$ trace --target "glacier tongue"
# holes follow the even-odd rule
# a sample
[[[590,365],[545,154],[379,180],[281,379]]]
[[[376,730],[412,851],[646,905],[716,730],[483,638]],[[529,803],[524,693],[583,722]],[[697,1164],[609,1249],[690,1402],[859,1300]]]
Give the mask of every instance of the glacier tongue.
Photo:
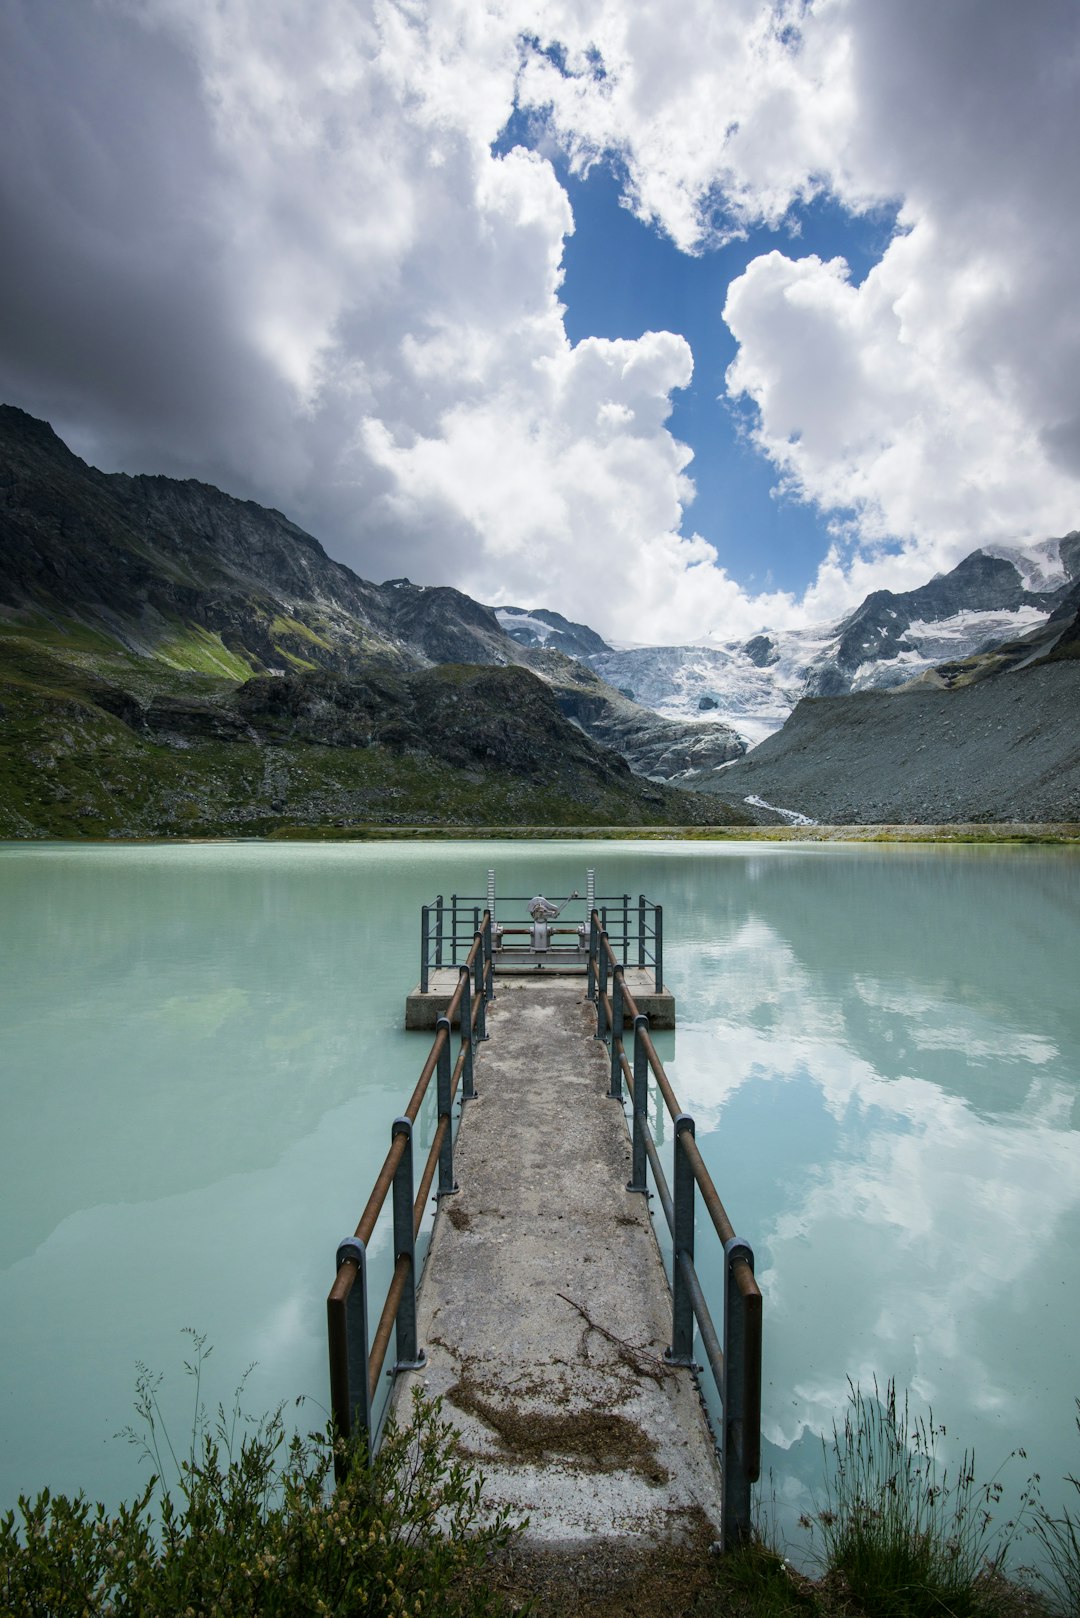
[[[913,621],[903,635],[905,646],[895,657],[868,661],[846,674],[836,663],[840,626],[828,625],[755,637],[754,641],[707,646],[649,647],[593,655],[587,660],[604,679],[663,716],[680,720],[715,718],[734,728],[753,747],[780,728],[803,695],[820,694],[826,679],[833,680],[828,693],[897,687],[941,662],[970,656],[989,642],[1016,637],[1046,621],[1046,609],[1024,606],[1015,611],[965,611],[935,622]],[[755,657],[748,655],[747,646],[754,646]]]

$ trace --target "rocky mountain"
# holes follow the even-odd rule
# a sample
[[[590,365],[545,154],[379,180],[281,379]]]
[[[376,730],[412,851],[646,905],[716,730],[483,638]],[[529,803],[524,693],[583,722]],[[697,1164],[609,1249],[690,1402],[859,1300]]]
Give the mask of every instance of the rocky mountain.
[[[1047,619],[1032,630],[967,657],[947,661],[896,688],[801,700],[784,726],[741,761],[699,777],[700,788],[755,806],[763,818],[808,819],[834,824],[939,823],[962,821],[1080,822],[1080,741],[1076,730],[1080,705],[1080,581],[1070,584]]]
[[[361,580],[282,515],[196,482],[102,474],[69,453],[47,424],[0,406],[0,702],[5,741],[0,771],[0,836],[44,830],[122,835],[177,830],[268,829],[291,817],[300,824],[363,820],[569,823],[696,822],[730,818],[728,809],[638,779],[610,741],[658,776],[680,774],[698,738],[691,735],[681,756],[665,757],[686,726],[643,713],[563,653],[526,649],[506,635],[492,611],[454,590]],[[724,730],[710,757],[737,756],[743,744]]]
[[[830,824],[916,824],[983,821],[1080,822],[1080,755],[1075,718],[1080,708],[1080,639],[1074,618],[1070,647],[1017,671],[950,689],[921,688],[802,699],[783,728],[710,784],[732,802],[765,804],[776,810]]]
[[[911,592],[875,591],[841,622],[805,631],[764,633],[747,641],[685,647],[645,648],[588,655],[589,664],[611,683],[668,717],[690,719],[705,711],[716,713],[753,744],[779,729],[801,697],[896,687],[944,662],[962,660],[997,642],[1012,640],[1045,623],[1080,576],[1080,533],[1074,532],[1026,551],[1001,547],[975,551],[950,572]]]
[[[706,740],[695,726],[681,748],[682,724],[639,708],[558,653],[558,643],[605,646],[592,632],[549,613],[552,646],[537,636],[515,639],[506,633],[495,612],[452,588],[419,586],[401,578],[374,585],[328,557],[320,544],[280,514],[194,481],[103,474],[72,455],[49,426],[11,407],[0,406],[0,607],[69,620],[105,634],[134,653],[228,677],[323,669],[349,674],[376,661],[404,671],[446,662],[524,666],[548,681],[575,724],[624,756],[636,772],[665,780],[684,771],[686,758],[706,745],[711,761],[739,756],[746,744],[722,726]],[[590,686],[590,702],[582,703],[573,688],[580,679]]]
[[[578,659],[609,653],[612,649],[597,633],[587,626],[566,620],[561,614],[545,609],[523,609],[515,607],[501,607],[493,609],[503,631],[522,646],[556,650]]]

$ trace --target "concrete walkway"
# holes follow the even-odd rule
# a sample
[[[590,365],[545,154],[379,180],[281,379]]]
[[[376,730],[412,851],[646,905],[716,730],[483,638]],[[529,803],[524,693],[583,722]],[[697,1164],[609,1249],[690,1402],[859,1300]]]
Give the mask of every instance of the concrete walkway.
[[[406,1406],[413,1381],[445,1397],[445,1413],[462,1432],[462,1448],[485,1475],[485,1498],[531,1520],[526,1542],[539,1547],[629,1538],[638,1546],[700,1535],[706,1520],[719,1537],[720,1479],[696,1384],[689,1370],[668,1367],[662,1357],[670,1337],[670,1294],[644,1196],[626,1192],[631,1150],[621,1108],[607,1097],[609,1056],[594,1038],[595,1011],[583,998],[583,980],[537,977],[500,981],[476,1064],[477,1099],[467,1103],[454,1158],[459,1193],[442,1200],[420,1291],[420,1341],[429,1359],[423,1370],[400,1377],[394,1397]]]

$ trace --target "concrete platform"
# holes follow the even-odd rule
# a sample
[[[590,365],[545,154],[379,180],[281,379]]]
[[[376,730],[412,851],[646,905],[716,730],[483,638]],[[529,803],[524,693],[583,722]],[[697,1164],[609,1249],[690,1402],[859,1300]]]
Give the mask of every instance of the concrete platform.
[[[418,985],[406,998],[405,1029],[412,1031],[434,1031],[438,1018],[444,1015],[457,985],[460,969],[445,967],[431,970],[428,991],[422,993]],[[651,1029],[670,1030],[676,1026],[676,1005],[674,996],[665,984],[660,994],[655,991],[655,974],[649,969],[630,967],[625,970],[625,981],[641,1012],[649,1016]],[[573,981],[584,995],[585,974],[576,968],[564,976],[557,968],[509,967],[502,969],[496,963],[496,996],[504,984],[520,982],[524,979],[556,978]]]
[[[623,1110],[605,1095],[609,1073],[607,1049],[594,1039],[595,1015],[580,979],[537,974],[500,983],[476,1063],[477,1098],[466,1105],[454,1163],[460,1191],[440,1204],[420,1293],[419,1339],[429,1358],[423,1370],[400,1377],[394,1397],[407,1405],[414,1380],[445,1398],[445,1413],[462,1433],[462,1448],[484,1474],[486,1501],[530,1518],[526,1543],[538,1548],[618,1541],[642,1547],[719,1533],[720,1478],[693,1373],[668,1366],[662,1358],[670,1337],[670,1293],[644,1196],[625,1191],[631,1152]]]

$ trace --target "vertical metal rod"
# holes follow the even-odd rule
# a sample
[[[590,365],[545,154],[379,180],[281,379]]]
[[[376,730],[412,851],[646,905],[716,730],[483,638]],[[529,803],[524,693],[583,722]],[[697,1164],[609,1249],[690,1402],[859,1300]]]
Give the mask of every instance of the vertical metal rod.
[[[421,956],[420,979],[420,993],[427,993],[429,989],[429,921],[430,907],[424,904],[421,908]]]
[[[614,981],[612,995],[612,1023],[610,1043],[610,1080],[608,1097],[622,1101],[621,1045],[624,1029],[623,986],[623,968],[617,965],[613,974]]]
[[[694,1119],[688,1115],[679,1113],[674,1123],[674,1229],[672,1235],[672,1291],[673,1295],[672,1344],[665,1357],[671,1362],[684,1365],[693,1365],[694,1316],[692,1300],[683,1275],[680,1259],[684,1254],[692,1264],[694,1257],[695,1214],[694,1198],[695,1184],[692,1168],[680,1145],[681,1136],[687,1132],[693,1137],[695,1133]]]
[[[747,1304],[735,1277],[736,1262],[746,1261],[753,1270],[753,1253],[748,1243],[734,1236],[725,1245],[725,1286],[723,1336],[723,1423],[721,1548],[726,1551],[748,1538],[751,1532],[751,1499],[752,1467],[747,1464],[753,1446],[747,1420],[753,1420],[751,1389],[754,1368],[749,1362]]]
[[[597,992],[597,965],[596,958],[598,942],[598,932],[594,908],[590,904],[589,915],[589,946],[587,980],[587,999],[593,1002],[596,998]]]
[[[440,969],[443,965],[444,919],[444,900],[442,894],[437,894],[436,899],[435,967]]]
[[[371,1434],[371,1422],[368,1361],[367,1274],[365,1243],[351,1235],[338,1244],[336,1268],[347,1262],[355,1263],[357,1272],[352,1287],[344,1300],[329,1298],[327,1303],[332,1413],[336,1435],[347,1440],[355,1433]],[[340,1482],[345,1470],[344,1457],[335,1457],[335,1473]]]
[[[485,929],[484,946],[485,999],[489,1002],[494,999],[494,982],[492,957],[494,918],[493,910],[489,909],[489,919]]]
[[[456,965],[457,955],[458,921],[458,897],[455,893],[451,895],[451,963]]]
[[[456,1192],[458,1188],[454,1178],[451,1103],[451,1048],[450,1037],[451,1027],[448,1019],[444,1016],[437,1019],[436,1030],[445,1029],[446,1037],[437,1060],[437,1107],[439,1120],[446,1119],[447,1123],[439,1158],[438,1197]]]
[[[416,1274],[413,1215],[414,1205],[412,1121],[404,1116],[393,1120],[391,1139],[403,1134],[406,1138],[406,1145],[394,1174],[392,1189],[392,1204],[395,1265],[403,1256],[409,1260],[409,1269],[395,1318],[397,1356],[393,1371],[416,1369],[426,1361],[417,1341]]]
[[[646,940],[645,936],[646,920],[646,897],[641,893],[638,903],[638,965],[642,970],[646,964]]]
[[[459,973],[462,983],[462,993],[460,1003],[460,1034],[464,1055],[462,1070],[462,1101],[475,1098],[474,1083],[471,978],[468,967],[463,965]]]
[[[602,929],[598,943],[598,966],[599,976],[597,996],[597,1031],[595,1037],[599,1040],[605,1040],[607,1032],[607,1013],[605,1005],[608,983],[607,931]]]
[[[655,993],[663,993],[663,919],[662,906],[658,904],[654,907],[655,929]]]
[[[649,1070],[647,1053],[644,1040],[641,1035],[649,1030],[649,1019],[645,1014],[640,1014],[634,1018],[634,1054],[632,1154],[632,1176],[627,1185],[628,1190],[647,1194],[647,1157],[645,1141],[647,1125],[648,1085]]]
[[[628,952],[629,948],[629,917],[630,895],[625,893],[622,897],[622,945],[621,958],[624,966],[629,964]]]
[[[486,1030],[485,955],[485,942],[478,929],[475,936],[480,946],[476,951],[475,962],[475,975],[473,988],[478,1004],[476,1024],[476,1037],[478,1041],[485,1041],[488,1037]]]

